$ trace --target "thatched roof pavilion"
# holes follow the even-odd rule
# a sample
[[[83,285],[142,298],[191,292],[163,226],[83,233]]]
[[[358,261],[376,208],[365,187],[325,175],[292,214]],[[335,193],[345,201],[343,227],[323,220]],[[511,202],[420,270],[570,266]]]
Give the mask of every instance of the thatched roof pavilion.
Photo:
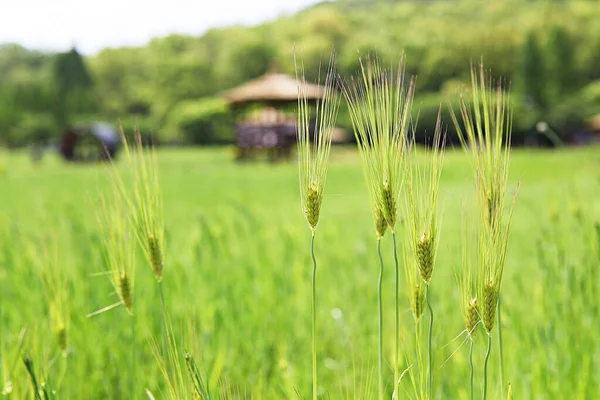
[[[299,81],[295,78],[289,75],[281,73],[275,68],[271,68],[267,73],[256,79],[229,90],[222,96],[232,105],[239,105],[256,102],[273,103],[284,103],[297,101]],[[304,91],[308,100],[316,100],[322,98],[324,94],[324,87],[316,84],[304,83]]]
[[[266,107],[262,110],[238,119],[236,134],[236,141],[238,149],[238,160],[252,158],[261,151],[266,151],[271,160],[289,158],[296,143],[296,116],[280,109],[293,104],[297,104],[300,84],[308,101],[315,102],[323,97],[325,93],[325,86],[303,82],[289,75],[280,72],[275,68],[271,68],[268,72],[256,79],[224,92],[223,96],[233,108],[239,110],[253,103],[262,103]],[[315,130],[315,121],[311,121],[311,130]]]

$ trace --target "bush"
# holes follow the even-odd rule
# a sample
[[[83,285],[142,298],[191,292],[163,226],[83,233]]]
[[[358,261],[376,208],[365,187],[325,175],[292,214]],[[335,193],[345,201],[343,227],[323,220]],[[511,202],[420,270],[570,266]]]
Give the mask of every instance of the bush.
[[[185,143],[192,144],[211,144],[228,142],[232,140],[233,136],[233,120],[227,103],[223,99],[217,98],[206,98],[198,100],[187,100],[179,102],[171,111],[167,117],[167,121],[164,127],[165,133],[170,136],[173,135],[182,139]]]
[[[13,146],[21,146],[32,142],[39,143],[45,143],[59,138],[62,133],[58,127],[54,118],[50,113],[23,113],[15,124],[9,129],[7,142]]]
[[[169,136],[163,136],[163,132],[158,129],[158,125],[153,117],[137,116],[128,115],[115,121],[115,125],[117,129],[123,129],[123,131],[128,138],[133,139],[136,132],[139,131],[144,139],[150,138],[154,143],[169,142]]]
[[[441,109],[442,129],[445,130],[447,137],[446,142],[448,146],[456,145],[460,145],[457,132],[452,119],[450,108],[450,103],[456,114],[460,112],[459,106],[460,106],[457,96],[453,95],[447,95],[440,93],[432,93],[430,94],[420,95],[415,97],[413,105],[413,117],[416,123],[416,142],[422,144],[431,142],[435,129],[438,113]]]

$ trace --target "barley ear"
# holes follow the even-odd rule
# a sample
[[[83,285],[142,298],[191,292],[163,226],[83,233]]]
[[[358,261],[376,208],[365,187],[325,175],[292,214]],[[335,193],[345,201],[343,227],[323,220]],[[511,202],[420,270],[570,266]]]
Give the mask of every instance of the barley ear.
[[[376,210],[374,211],[375,215],[375,225],[377,237],[379,239],[383,238],[385,234],[388,225],[383,212],[380,207],[376,207]]]
[[[477,298],[473,297],[468,303],[467,308],[465,319],[465,329],[466,327],[468,337],[474,338],[476,331],[476,327],[480,320],[480,315],[478,307]]]
[[[434,238],[426,233],[420,236],[416,244],[416,252],[419,270],[421,277],[426,284],[429,284],[432,275],[433,267],[434,242]]]
[[[386,221],[388,225],[392,228],[395,226],[397,217],[397,211],[395,195],[391,186],[389,182],[385,181],[381,188],[381,208]]]
[[[332,53],[325,79],[322,97],[317,101],[314,112],[308,102],[307,83],[304,76],[303,66],[295,61],[296,74],[298,83],[298,109],[297,132],[298,164],[301,207],[309,227],[314,234],[319,221],[324,189],[326,181],[333,133],[340,103],[340,96],[336,93],[335,72],[335,55]]]
[[[121,300],[123,304],[131,316],[133,313],[133,296],[130,281],[126,273],[122,272],[119,279],[118,289],[118,293]]]
[[[306,200],[305,208],[306,218],[311,230],[315,231],[319,220],[320,211],[322,196],[319,192],[318,188],[315,184],[311,184],[308,189]]]
[[[496,308],[498,297],[498,293],[497,289],[495,285],[492,281],[488,281],[490,282],[485,283],[482,290],[482,297],[481,314],[482,312],[481,318],[486,331],[490,336],[494,326],[495,318]]]
[[[158,277],[162,278],[163,272],[163,256],[160,242],[159,242],[158,238],[151,234],[149,234],[147,239],[147,243],[149,255],[150,262],[154,275]]]
[[[423,313],[424,307],[424,291],[421,284],[417,283],[414,287],[412,294],[411,308],[412,308],[414,320],[418,324]]]

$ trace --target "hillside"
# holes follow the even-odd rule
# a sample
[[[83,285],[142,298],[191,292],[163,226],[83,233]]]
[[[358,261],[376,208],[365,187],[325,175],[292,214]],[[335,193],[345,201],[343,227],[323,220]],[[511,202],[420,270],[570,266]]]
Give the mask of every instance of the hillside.
[[[406,53],[406,71],[417,76],[417,104],[421,110],[421,128],[428,129],[439,104],[453,98],[468,79],[470,62],[482,59],[494,74],[510,80],[515,94],[515,126],[517,133],[526,131],[539,119],[546,119],[562,133],[583,126],[585,118],[599,112],[600,46],[600,6],[595,2],[576,1],[559,3],[511,1],[489,2],[467,1],[351,1],[322,2],[293,15],[252,27],[237,26],[210,30],[200,37],[177,35],[154,39],[145,47],[108,49],[83,61],[91,80],[84,84],[63,82],[63,88],[56,64],[65,55],[41,54],[14,46],[2,46],[0,52],[0,142],[19,144],[33,138],[43,138],[57,134],[65,123],[92,119],[121,120],[129,128],[135,123],[165,140],[175,139],[199,143],[232,136],[226,107],[212,107],[219,92],[263,74],[275,61],[283,71],[293,73],[293,50],[302,57],[309,79],[316,80],[320,63],[326,60],[332,48],[336,49],[339,73],[346,76],[357,71],[359,54],[375,51],[386,61],[397,62],[399,54]],[[181,120],[181,107],[190,107],[191,102],[201,111],[194,118]],[[347,124],[343,114],[339,123]]]

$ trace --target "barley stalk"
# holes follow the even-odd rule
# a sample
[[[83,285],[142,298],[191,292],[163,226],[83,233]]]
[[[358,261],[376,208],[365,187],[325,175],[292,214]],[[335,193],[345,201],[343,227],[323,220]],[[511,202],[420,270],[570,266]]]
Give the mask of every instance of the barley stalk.
[[[504,361],[503,353],[502,329],[501,314],[501,298],[500,293],[498,293],[497,306],[498,332],[498,345],[499,349],[500,383],[500,388],[501,396],[503,396],[504,374],[504,364],[503,359]]]
[[[40,395],[40,390],[37,378],[35,372],[33,364],[33,361],[28,357],[23,357],[23,362],[25,366],[30,377],[32,386],[34,390],[34,394],[36,399],[39,400],[43,400],[41,394]]]
[[[167,347],[165,352],[155,341],[151,342],[153,355],[158,362],[159,368],[165,383],[165,398],[171,400],[189,400],[201,398],[209,400],[210,397],[201,397],[196,396],[197,385],[195,364],[189,352],[183,352],[178,343],[172,329],[172,325],[167,316],[166,329]],[[191,379],[186,379],[183,369],[187,369]],[[204,388],[207,394],[208,388]]]
[[[403,176],[403,166],[406,149],[406,138],[409,126],[414,88],[413,79],[406,86],[404,78],[403,59],[400,60],[397,70],[382,68],[380,62],[375,58],[367,57],[366,62],[361,58],[361,74],[344,83],[344,95],[347,101],[354,132],[363,165],[363,169],[373,212],[373,218],[378,241],[378,245],[385,232],[385,223],[390,228],[394,245],[395,279],[394,370],[394,396],[397,396],[397,384],[399,377],[399,300],[398,283],[399,269],[396,244],[395,228],[397,221],[398,198],[402,188]],[[379,370],[380,389],[378,398],[383,399],[383,371]],[[381,365],[383,355],[379,354],[379,360]]]
[[[395,296],[395,301],[394,305],[395,309],[394,334],[395,332],[394,341],[394,388],[393,392],[397,397],[397,390],[399,383],[398,368],[398,364],[400,360],[400,356],[399,333],[399,319],[400,315],[399,308],[399,265],[397,251],[396,237],[396,233],[392,231],[393,251],[395,266],[395,280],[394,284]]]
[[[126,204],[135,229],[135,233],[139,244],[142,249],[147,262],[155,276],[159,293],[161,310],[161,323],[163,343],[163,352],[166,352],[167,343],[166,312],[163,283],[164,263],[165,234],[162,199],[159,182],[157,153],[154,146],[149,146],[149,150],[144,148],[141,132],[136,129],[133,146],[128,140],[122,128],[120,134],[124,149],[127,167],[132,173],[132,182],[126,184],[118,173],[113,173],[113,179]]]
[[[317,369],[317,356],[316,333],[316,280],[317,266],[316,259],[314,253],[314,239],[315,237],[313,233],[311,240],[311,255],[313,263],[312,276],[311,287],[312,285],[312,299],[311,303],[312,319],[312,349],[313,381],[313,400],[317,399],[318,395],[317,376],[318,378]]]
[[[483,383],[482,396],[483,400],[487,399],[487,371],[489,356],[490,356],[492,340],[490,335],[487,335],[487,348],[484,360],[483,369]]]
[[[495,321],[506,256],[506,252],[515,197],[509,210],[507,218],[505,218],[504,202],[507,188],[510,153],[510,143],[512,128],[512,115],[509,96],[500,83],[494,93],[491,82],[487,77],[481,64],[478,72],[472,67],[471,72],[472,108],[463,100],[460,107],[460,113],[464,127],[460,124],[453,110],[452,117],[459,134],[462,146],[470,154],[469,158],[474,172],[480,214],[478,298],[481,302],[479,308],[483,325],[488,335],[488,349],[484,363],[484,400],[487,393],[487,363],[491,347],[491,336]],[[503,380],[503,363],[500,355],[500,375]],[[501,335],[499,332],[499,347],[502,352]],[[502,396],[503,385],[499,385]],[[503,329],[498,323],[498,330]]]
[[[441,125],[441,109],[437,117],[436,125],[431,145],[432,149],[426,152],[426,160],[425,164],[419,164],[416,159],[416,147],[414,135],[411,139],[407,160],[408,169],[406,208],[406,213],[408,217],[407,234],[412,247],[412,256],[417,268],[420,279],[425,286],[425,297],[429,314],[429,323],[427,335],[427,398],[433,398],[433,360],[432,339],[434,315],[430,300],[430,287],[434,269],[437,241],[439,231],[437,214],[438,202],[439,182],[442,170],[444,150],[444,143]]]
[[[470,386],[469,395],[471,400],[475,399],[474,398],[474,372],[473,353],[474,341],[472,337],[470,338],[469,351],[469,355],[470,377]]]
[[[316,132],[311,132],[310,124],[311,114],[306,93],[306,84],[303,67],[298,65],[294,58],[297,79],[299,83],[298,90],[298,117],[297,132],[301,207],[311,232],[311,241],[310,250],[313,263],[311,285],[312,341],[312,398],[316,400],[318,396],[318,386],[316,320],[317,305],[316,292],[316,283],[317,265],[314,250],[315,233],[319,222],[324,186],[326,181],[332,137],[340,101],[339,97],[335,91],[335,58],[332,54],[325,80],[325,86],[323,96],[316,104]]]
[[[428,329],[428,391],[428,399],[432,399],[432,389],[433,379],[432,370],[433,364],[432,341],[432,333],[434,317],[433,310],[430,303],[430,295],[429,291],[430,285],[426,284],[425,296],[430,315],[430,321]]]
[[[378,392],[381,400],[384,396],[383,365],[383,312],[382,289],[384,267],[381,249],[381,239],[377,239],[377,250],[380,263],[377,288],[378,306]]]
[[[477,327],[480,322],[480,313],[477,299],[476,290],[473,280],[471,255],[469,251],[469,244],[472,240],[468,234],[469,215],[465,212],[471,208],[463,205],[461,233],[462,233],[462,259],[461,268],[456,271],[460,297],[460,307],[466,334],[470,343],[469,348],[469,366],[470,370],[469,389],[469,395],[472,400],[474,397],[474,376],[473,353],[474,341]]]

